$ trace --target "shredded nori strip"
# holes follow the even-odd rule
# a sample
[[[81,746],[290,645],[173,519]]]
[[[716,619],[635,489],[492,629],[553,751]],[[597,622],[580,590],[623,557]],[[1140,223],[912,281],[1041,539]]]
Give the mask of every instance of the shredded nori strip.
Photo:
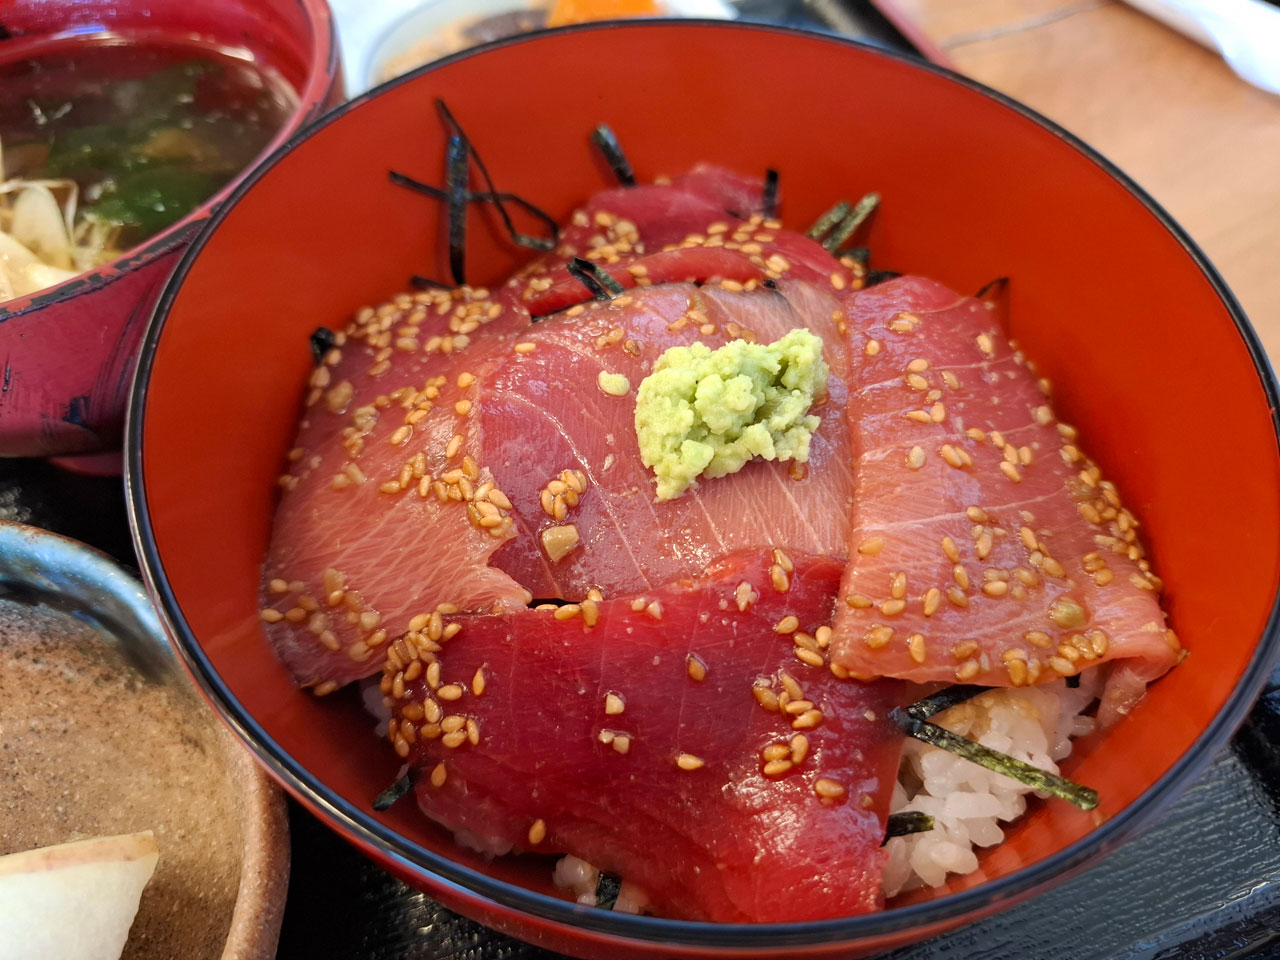
[[[881,846],[890,838],[912,834],[931,831],[934,827],[934,817],[919,811],[905,811],[890,814],[887,819],[885,836]]]
[[[474,202],[492,203],[497,206],[503,203],[510,203],[518,206],[547,225],[553,239],[533,237],[516,231],[508,220],[507,225],[512,227],[509,238],[518,245],[544,251],[553,249],[558,236],[559,226],[553,217],[531,202],[515,194],[504,192],[485,192],[469,192],[468,199]],[[442,201],[449,199],[446,190],[421,182],[395,170],[389,172],[389,177],[393,183]]]
[[[510,236],[518,244],[544,250],[552,250],[558,240],[558,229],[554,231],[551,240],[529,237],[517,231],[505,205],[505,201],[510,195],[499,192],[482,159],[471,143],[465,132],[443,100],[436,98],[436,106],[442,117],[455,136],[461,137],[485,184],[489,194]]]
[[[772,278],[765,278],[761,283],[761,285],[772,290],[777,290],[777,282]]]
[[[597,886],[595,891],[597,900],[596,906],[602,909],[613,910],[620,892],[621,884],[620,878],[600,871],[598,877]]]
[[[373,810],[381,812],[387,810],[409,792],[413,785],[411,773],[407,773],[394,782],[374,799],[372,803]]]
[[[462,136],[454,135],[449,138],[446,153],[446,186],[448,210],[448,240],[450,269],[455,284],[465,284],[466,206],[468,199],[468,150],[466,141]]]
[[[903,276],[900,272],[889,270],[877,270],[869,270],[865,279],[865,287],[873,286]]]
[[[1007,288],[1009,281],[1008,277],[1003,276],[990,281],[975,293],[975,299],[983,300],[986,299],[994,299],[1004,294]]]
[[[856,246],[840,252],[840,258],[850,258],[864,267],[868,266],[870,262],[871,254],[869,247],[863,246]]]
[[[309,342],[314,364],[318,366],[323,360],[325,356],[334,345],[336,336],[334,332],[326,327],[320,326],[309,336]]]
[[[878,207],[880,200],[880,194],[872,192],[863,196],[854,207],[831,232],[829,236],[823,241],[823,246],[834,255],[840,248]]]
[[[1065,686],[1069,688],[1078,688],[1080,685],[1080,678],[1078,674],[1065,677]]]
[[[571,275],[585,286],[596,300],[609,301],[625,293],[627,289],[595,262],[575,256],[566,266]]]
[[[591,135],[591,140],[605,158],[617,178],[622,185],[627,187],[636,186],[636,179],[631,165],[622,149],[614,132],[607,124],[601,124],[595,128]]]
[[[766,176],[762,196],[762,212],[765,218],[772,219],[778,215],[779,174],[777,170],[771,168],[766,170]]]
[[[1002,774],[1039,790],[1069,801],[1084,810],[1094,809],[1099,802],[1096,791],[984,746],[934,724],[912,717],[906,708],[893,708],[889,716],[902,731],[913,738],[948,751],[994,772]]]
[[[902,709],[914,720],[927,720],[939,713],[968,700],[992,688],[977,685],[965,684],[957,684],[945,688]]]
[[[852,208],[846,201],[840,201],[818,218],[808,231],[806,235],[812,239],[820,240],[824,237],[849,214]]]

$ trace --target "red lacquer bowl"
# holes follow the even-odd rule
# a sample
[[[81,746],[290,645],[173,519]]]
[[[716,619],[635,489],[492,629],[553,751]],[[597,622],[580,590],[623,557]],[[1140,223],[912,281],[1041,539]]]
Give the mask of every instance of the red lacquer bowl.
[[[200,227],[240,181],[238,177],[190,214],[115,261],[35,294],[0,303],[0,355],[4,362],[0,406],[0,456],[43,456],[119,449],[128,386],[140,340],[163,283]],[[249,52],[288,81],[298,94],[298,106],[264,153],[280,146],[299,129],[341,98],[341,79],[331,16],[324,0],[150,0],[141,3],[112,0],[43,0],[0,6],[0,23],[10,38],[0,41],[0,62],[19,61],[39,51],[76,44],[85,36],[111,32],[160,40],[198,39]]]
[[[1061,880],[1153,819],[1224,744],[1258,692],[1278,649],[1275,610],[1280,553],[1280,475],[1273,375],[1239,307],[1196,247],[1139,188],[1069,135],[1025,109],[957,75],[838,39],[746,25],[656,22],[569,29],[492,46],[434,65],[347,105],[295,139],[252,176],[194,244],[165,292],[144,346],[130,417],[128,474],[136,540],[153,593],[194,676],[217,708],[287,788],[365,853],[456,909],[513,935],[582,957],[848,955],[886,949],[993,912]],[[547,859],[484,861],[459,849],[406,803],[376,815],[370,799],[396,776],[399,760],[375,740],[353,694],[315,700],[297,691],[266,645],[257,620],[259,571],[270,529],[276,477],[291,441],[310,361],[307,335],[403,288],[412,272],[445,276],[441,204],[390,184],[389,167],[438,183],[446,144],[432,107],[442,96],[465,125],[500,187],[533,199],[559,218],[611,178],[586,140],[594,124],[612,123],[643,179],[709,159],[747,171],[780,170],[785,221],[805,226],[835,198],[877,189],[885,198],[869,237],[878,265],[930,275],[966,292],[1008,275],[1011,332],[1056,384],[1059,406],[1142,519],[1174,624],[1192,653],[1111,736],[1073,756],[1067,773],[1101,790],[1099,821],[1059,802],[1038,805],[970,877],[906,898],[881,914],[794,925],[725,926],[626,916],[579,907],[551,895]],[[493,231],[475,230],[469,250],[473,280],[495,282],[522,259]]]

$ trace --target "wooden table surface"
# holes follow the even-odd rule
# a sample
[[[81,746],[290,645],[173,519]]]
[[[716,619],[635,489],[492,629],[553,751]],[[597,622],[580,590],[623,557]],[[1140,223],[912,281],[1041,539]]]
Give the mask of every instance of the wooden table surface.
[[[954,68],[1025,103],[1066,127],[1116,163],[1154,196],[1201,246],[1235,292],[1276,365],[1280,365],[1280,96],[1264,92],[1239,79],[1218,55],[1116,0],[895,0],[894,4],[942,50]]]

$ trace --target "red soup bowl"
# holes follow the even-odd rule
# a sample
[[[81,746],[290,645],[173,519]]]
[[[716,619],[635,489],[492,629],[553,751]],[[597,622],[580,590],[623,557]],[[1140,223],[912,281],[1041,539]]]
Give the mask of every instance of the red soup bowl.
[[[161,287],[192,238],[243,177],[242,173],[186,216],[112,262],[36,293],[0,302],[0,355],[3,359],[3,383],[0,387],[0,456],[46,456],[120,449],[127,389],[141,337]],[[149,0],[140,3],[111,0],[43,0],[0,6],[0,64],[18,63],[32,56],[75,50],[78,44],[100,42],[105,35],[154,42],[193,42],[225,48],[276,71],[296,92],[298,104],[262,155],[282,145],[303,125],[340,100],[341,80],[332,20],[324,0]]]
[[[291,140],[241,186],[192,246],[164,293],[144,345],[132,397],[126,467],[137,546],[148,582],[191,672],[224,718],[298,799],[369,856],[453,908],[514,936],[581,957],[846,956],[888,949],[993,912],[1060,881],[1152,821],[1228,739],[1260,690],[1277,650],[1280,490],[1275,380],[1253,332],[1222,281],[1187,236],[1129,179],[1070,135],[1010,100],[944,70],[835,38],[748,24],[648,22],[559,30],[492,45],[430,66],[346,105]],[[1061,409],[1143,519],[1173,624],[1191,652],[1107,738],[1080,746],[1064,770],[1102,794],[1101,817],[1058,803],[1036,804],[971,876],[891,902],[884,912],[814,923],[721,925],[621,915],[571,904],[551,889],[546,857],[483,859],[460,848],[406,802],[377,814],[370,800],[397,776],[400,760],[377,742],[352,690],[319,700],[297,690],[266,644],[258,619],[260,580],[281,466],[292,441],[310,365],[308,334],[404,288],[413,272],[445,276],[441,204],[390,183],[389,168],[439,183],[446,145],[433,100],[442,97],[467,129],[499,187],[532,199],[563,222],[576,203],[613,181],[586,136],[601,121],[612,124],[643,180],[710,160],[744,171],[779,170],[784,221],[805,226],[838,195],[877,189],[884,199],[868,241],[879,264],[932,276],[964,291],[1008,275],[1010,332],[1053,380]],[[470,236],[472,282],[495,283],[524,258],[495,231]],[[602,63],[617,81],[582,83],[583,63]]]

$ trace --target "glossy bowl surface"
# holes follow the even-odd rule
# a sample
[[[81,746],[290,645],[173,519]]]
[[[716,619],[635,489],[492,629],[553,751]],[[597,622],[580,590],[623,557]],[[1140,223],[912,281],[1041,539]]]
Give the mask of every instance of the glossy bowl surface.
[[[4,359],[0,407],[0,456],[48,456],[120,448],[126,397],[137,349],[158,294],[184,249],[210,215],[243,178],[245,171],[187,216],[111,263],[34,294],[0,303],[0,354]],[[298,95],[298,106],[263,154],[279,146],[341,96],[340,72],[330,15],[324,0],[34,0],[0,7],[0,23],[9,37],[0,41],[0,61],[20,60],[47,45],[74,43],[79,35],[123,34],[165,39],[196,38],[250,53],[288,81]]]
[[[289,874],[289,835],[283,794],[197,697],[140,582],[111,558],[75,540],[23,524],[0,521],[0,690],[5,692],[0,738],[7,757],[22,757],[23,769],[0,774],[0,853],[100,834],[154,829],[162,861],[145,894],[124,958],[171,956],[180,950],[186,960],[268,960],[275,956]],[[7,667],[28,678],[39,659],[53,659],[60,672],[52,691],[35,703],[5,685]],[[66,764],[43,759],[32,747],[42,737],[56,736],[47,719],[61,714],[81,721],[62,733],[76,743],[75,757]],[[170,781],[153,790],[144,770],[131,764],[139,750],[162,750]],[[65,793],[55,811],[31,801],[23,778],[35,777],[55,793],[65,783]],[[193,796],[180,787],[194,771],[216,770],[226,784]],[[137,726],[124,730],[96,731],[91,721],[107,717]],[[110,691],[126,691],[127,703],[112,704]],[[177,726],[184,731],[176,743],[163,743]],[[194,827],[184,817],[197,811],[204,821]]]
[[[1274,376],[1239,306],[1194,244],[1141,189],[1067,133],[1015,103],[953,74],[842,40],[752,25],[683,21],[573,28],[497,44],[435,64],[352,102],[300,136],[253,176],[195,244],[164,294],[144,348],[132,399],[127,470],[135,534],[149,584],[191,672],[227,720],[296,796],[364,851],[452,907],[516,936],[579,956],[821,956],[879,951],[984,915],[1059,881],[1155,817],[1226,741],[1261,688],[1277,650],[1275,611],[1280,561],[1280,481]],[[307,334],[404,288],[412,272],[446,277],[439,205],[388,183],[389,167],[438,183],[446,144],[431,108],[435,96],[449,102],[502,188],[530,198],[559,218],[611,178],[586,141],[596,123],[611,123],[643,180],[709,159],[745,171],[780,170],[783,220],[803,228],[836,198],[878,189],[884,199],[868,239],[877,265],[935,277],[964,292],[1008,275],[1010,332],[1056,386],[1057,405],[1139,517],[1166,590],[1167,609],[1191,654],[1110,737],[1079,749],[1065,769],[1105,798],[1097,819],[1061,803],[1036,806],[970,877],[902,899],[880,914],[807,924],[717,926],[591,911],[549,896],[547,861],[509,858],[488,862],[462,851],[405,803],[376,815],[369,800],[397,775],[398,759],[376,747],[354,694],[316,701],[296,691],[265,645],[257,620],[259,568],[269,535],[276,476],[290,443],[310,362]],[[494,283],[523,259],[497,232],[473,227],[468,253],[473,281]],[[583,66],[604,59],[623,82],[582,85]],[[341,186],[340,211],[322,201]]]

